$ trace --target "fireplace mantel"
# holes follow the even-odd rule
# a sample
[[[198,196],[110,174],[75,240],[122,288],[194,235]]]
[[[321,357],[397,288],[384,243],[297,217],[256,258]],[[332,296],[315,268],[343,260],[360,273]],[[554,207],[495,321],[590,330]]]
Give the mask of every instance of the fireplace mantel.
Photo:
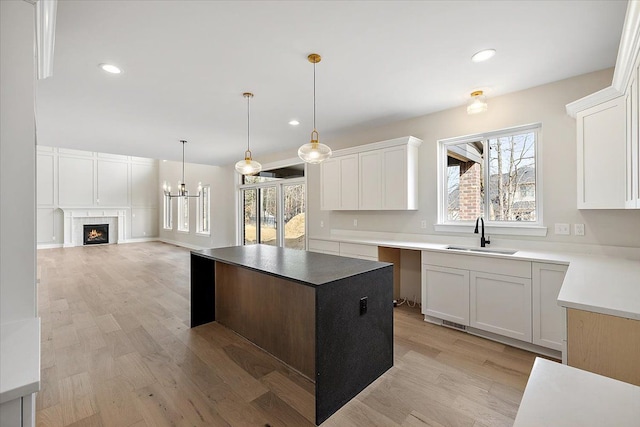
[[[74,223],[85,218],[94,218],[97,220],[109,218],[115,218],[117,221],[117,233],[112,233],[115,238],[115,243],[119,243],[124,242],[125,238],[127,212],[127,208],[111,208],[107,209],[103,208],[89,207],[85,208],[79,207],[60,207],[64,215],[63,229],[64,227],[64,242],[63,247],[82,246],[82,241],[79,242],[74,239]]]

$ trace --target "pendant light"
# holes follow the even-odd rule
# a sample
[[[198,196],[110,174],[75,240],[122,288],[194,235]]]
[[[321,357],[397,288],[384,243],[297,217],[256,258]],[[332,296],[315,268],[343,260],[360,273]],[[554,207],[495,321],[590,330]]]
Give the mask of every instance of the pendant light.
[[[467,109],[467,114],[476,114],[481,113],[487,111],[488,107],[485,96],[483,95],[483,91],[479,90],[473,92],[470,94],[471,98],[468,102]]]
[[[308,56],[308,61],[314,64],[313,97],[314,102],[313,105],[313,129],[310,142],[303,145],[299,148],[298,153],[299,156],[304,162],[314,164],[320,163],[330,157],[332,153],[331,149],[326,145],[319,142],[319,135],[316,126],[316,98],[315,94],[316,90],[316,71],[315,73],[316,64],[321,61],[321,56],[315,53]]]
[[[194,195],[189,195],[186,186],[184,175],[185,162],[184,157],[184,145],[188,142],[185,140],[179,140],[182,144],[182,180],[178,182],[179,189],[178,190],[178,194],[171,194],[171,187],[166,184],[163,185],[164,195],[170,198],[179,197],[200,197],[200,185],[198,188],[198,193]]]
[[[238,161],[235,166],[237,172],[243,175],[252,175],[256,174],[260,172],[262,168],[261,164],[253,160],[252,159],[250,148],[250,108],[249,104],[250,100],[254,95],[248,92],[243,93],[243,95],[247,100],[247,148],[244,160]]]

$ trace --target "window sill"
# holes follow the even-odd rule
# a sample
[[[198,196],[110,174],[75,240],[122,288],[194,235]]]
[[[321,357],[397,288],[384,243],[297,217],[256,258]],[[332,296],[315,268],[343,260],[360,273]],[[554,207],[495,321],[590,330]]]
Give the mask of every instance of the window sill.
[[[209,232],[196,232],[197,237],[198,236],[205,237],[210,237],[211,235],[211,233]]]
[[[185,234],[189,234],[189,230],[182,230],[178,229],[177,232],[180,233]]]
[[[545,237],[547,234],[547,227],[536,225],[499,225],[487,224],[485,227],[485,234],[490,235],[536,236]],[[463,224],[434,224],[434,231],[438,232],[457,233],[473,233],[475,227],[475,223]]]

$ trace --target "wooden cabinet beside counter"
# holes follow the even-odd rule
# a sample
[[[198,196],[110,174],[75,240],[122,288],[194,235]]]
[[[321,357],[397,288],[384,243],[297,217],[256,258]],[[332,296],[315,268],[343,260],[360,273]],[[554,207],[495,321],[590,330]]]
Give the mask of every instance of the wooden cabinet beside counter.
[[[568,365],[609,377],[640,386],[640,320],[630,319],[576,309],[567,308],[567,357]]]

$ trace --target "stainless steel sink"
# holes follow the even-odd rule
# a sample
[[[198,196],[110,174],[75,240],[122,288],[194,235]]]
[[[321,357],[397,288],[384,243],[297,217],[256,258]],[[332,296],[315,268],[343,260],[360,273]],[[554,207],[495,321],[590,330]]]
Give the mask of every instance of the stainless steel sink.
[[[464,251],[471,252],[488,253],[508,255],[512,255],[516,253],[516,250],[502,249],[497,249],[477,247],[470,247],[450,245],[445,248],[451,250]]]

